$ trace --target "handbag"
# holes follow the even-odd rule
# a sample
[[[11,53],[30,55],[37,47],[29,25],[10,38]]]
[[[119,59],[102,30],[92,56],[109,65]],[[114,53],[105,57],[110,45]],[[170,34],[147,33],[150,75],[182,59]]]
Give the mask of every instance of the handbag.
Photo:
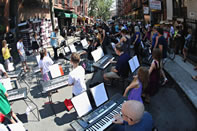
[[[69,112],[73,107],[73,103],[72,105],[71,99],[65,99],[64,103],[66,107],[68,110]]]
[[[0,114],[0,123],[4,122],[5,118],[5,115],[1,113]]]

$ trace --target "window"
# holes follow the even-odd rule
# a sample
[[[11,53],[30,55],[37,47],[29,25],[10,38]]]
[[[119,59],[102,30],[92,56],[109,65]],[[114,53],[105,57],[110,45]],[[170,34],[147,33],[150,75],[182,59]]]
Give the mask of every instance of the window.
[[[67,4],[69,7],[70,3],[70,0],[67,0]]]
[[[58,4],[58,0],[54,0],[54,4],[57,5]]]

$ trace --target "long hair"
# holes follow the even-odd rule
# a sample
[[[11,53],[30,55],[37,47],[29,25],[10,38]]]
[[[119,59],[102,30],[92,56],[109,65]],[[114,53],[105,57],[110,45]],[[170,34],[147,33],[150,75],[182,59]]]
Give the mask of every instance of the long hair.
[[[140,67],[138,70],[138,78],[141,83],[142,83],[143,89],[144,89],[148,86],[149,78],[149,72],[147,68],[145,67]]]
[[[152,55],[153,59],[157,60],[159,62],[159,64],[162,58],[162,54],[160,50],[161,49],[156,48],[154,49],[153,50]]]

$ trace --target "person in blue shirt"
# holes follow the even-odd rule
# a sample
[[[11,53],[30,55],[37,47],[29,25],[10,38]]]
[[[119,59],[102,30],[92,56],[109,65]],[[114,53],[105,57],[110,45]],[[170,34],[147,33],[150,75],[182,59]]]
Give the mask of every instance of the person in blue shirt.
[[[153,125],[153,121],[152,117],[150,113],[144,111],[144,106],[141,102],[134,100],[129,100],[122,105],[122,110],[121,108],[122,115],[119,114],[114,116],[114,121],[112,122],[116,124],[109,130],[116,131],[152,131]]]
[[[51,33],[51,41],[50,42],[54,52],[54,59],[57,60],[58,58],[57,51],[58,47],[58,43],[57,36],[58,30],[57,27],[54,31],[54,32]]]
[[[135,30],[134,39],[133,46],[134,44],[135,55],[139,56],[138,57],[138,59],[140,54],[139,49],[140,43],[141,41],[140,30],[138,26],[135,26],[134,29]]]

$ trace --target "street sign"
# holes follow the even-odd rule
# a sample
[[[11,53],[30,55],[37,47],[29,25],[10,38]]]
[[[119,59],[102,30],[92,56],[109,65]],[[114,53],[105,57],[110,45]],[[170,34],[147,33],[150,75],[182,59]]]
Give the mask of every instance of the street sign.
[[[153,0],[149,0],[149,3],[150,9],[155,10],[161,10],[161,1]]]

